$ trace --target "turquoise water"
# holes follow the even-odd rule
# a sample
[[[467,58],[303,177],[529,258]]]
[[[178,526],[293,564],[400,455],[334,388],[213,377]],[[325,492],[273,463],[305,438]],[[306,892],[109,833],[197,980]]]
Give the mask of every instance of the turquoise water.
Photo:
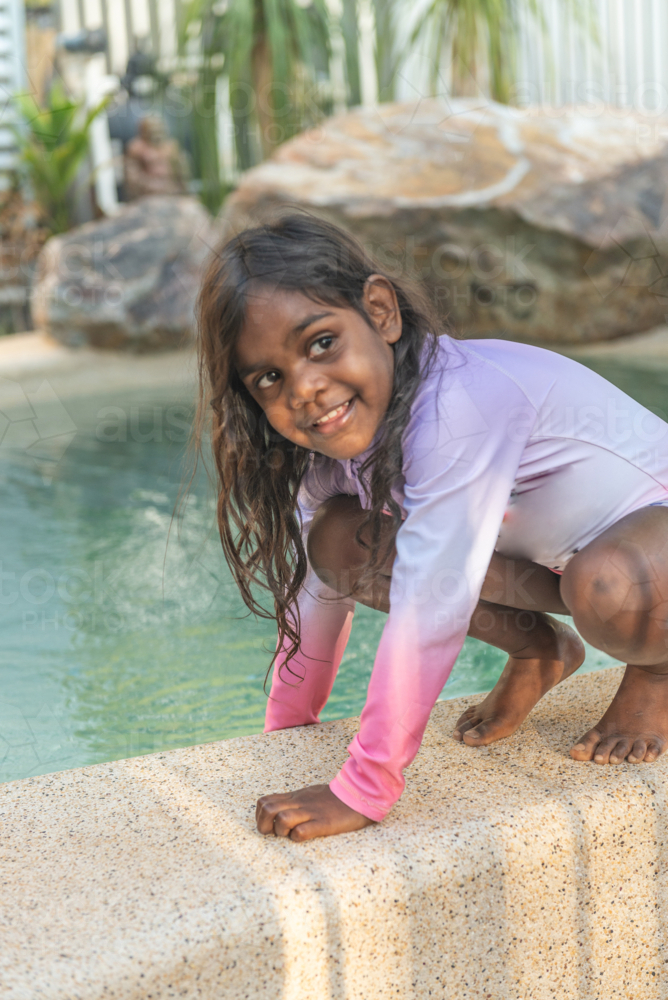
[[[173,509],[187,464],[184,455],[191,413],[188,402],[156,391],[62,401],[75,432],[67,447],[0,447],[0,622],[3,638],[0,666],[0,781],[261,731],[265,702],[263,683],[274,635],[271,623],[248,617],[225,566],[215,528],[212,490],[203,474],[196,479],[182,519],[172,522]],[[360,606],[355,619],[352,636],[324,717],[329,720],[359,713],[385,616]],[[500,652],[468,639],[443,696],[450,697],[486,690],[493,685],[506,659]],[[658,411],[667,397],[668,374],[623,372],[610,366],[602,373]],[[597,670],[613,661],[590,649],[586,667]]]

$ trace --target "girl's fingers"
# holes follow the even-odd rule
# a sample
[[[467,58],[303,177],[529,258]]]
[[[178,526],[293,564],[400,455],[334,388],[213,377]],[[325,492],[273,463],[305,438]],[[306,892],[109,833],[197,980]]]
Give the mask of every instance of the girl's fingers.
[[[279,811],[287,806],[291,798],[291,794],[283,794],[265,795],[258,800],[256,808],[256,822],[259,832],[266,834],[273,832],[274,818]]]
[[[278,812],[275,816],[273,822],[273,831],[276,836],[286,837],[291,835],[291,831],[300,824],[305,825],[312,818],[312,814],[306,810],[298,808],[287,808]]]
[[[302,822],[293,828],[289,835],[290,839],[296,842],[304,842],[318,837],[327,836],[339,831],[332,831],[331,825],[317,820],[310,820],[306,822]]]
[[[310,840],[317,837],[358,830],[374,822],[346,805],[334,795],[327,784],[308,787],[292,793],[266,795],[258,800],[256,811],[257,828],[263,834],[273,834],[283,837],[289,837],[294,841]]]

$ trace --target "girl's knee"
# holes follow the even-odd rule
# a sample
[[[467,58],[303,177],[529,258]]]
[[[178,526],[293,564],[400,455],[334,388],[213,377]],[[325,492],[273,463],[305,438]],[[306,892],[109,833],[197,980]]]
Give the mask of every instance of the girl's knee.
[[[598,623],[608,621],[622,605],[625,591],[628,587],[629,581],[621,566],[611,558],[612,554],[605,546],[588,551],[584,550],[572,557],[561,576],[560,589],[561,595],[573,618],[583,623],[591,618]]]
[[[561,578],[561,595],[580,631],[589,627],[596,629],[604,626],[609,633],[614,630],[616,620],[621,612],[651,612],[656,602],[656,593],[651,585],[652,569],[650,559],[640,546],[631,544],[597,546],[593,544],[572,557]]]

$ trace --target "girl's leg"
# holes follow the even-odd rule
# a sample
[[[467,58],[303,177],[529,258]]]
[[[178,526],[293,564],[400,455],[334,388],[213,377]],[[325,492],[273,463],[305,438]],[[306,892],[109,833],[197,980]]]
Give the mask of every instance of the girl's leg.
[[[494,553],[482,591],[482,598],[472,617],[468,634],[508,653],[509,660],[494,690],[479,704],[467,710],[456,724],[455,738],[473,746],[483,746],[513,733],[544,693],[579,668],[584,658],[584,648],[578,636],[567,626],[544,613],[549,610],[568,614],[559,592],[559,580],[555,574],[528,561],[511,560]],[[350,593],[357,584],[367,556],[367,550],[355,541],[356,530],[365,515],[356,497],[339,496],[327,501],[317,512],[309,536],[309,559],[320,578],[339,593]],[[389,593],[394,552],[392,548],[372,591],[356,591],[355,596],[359,602],[386,612],[389,608]]]
[[[591,644],[628,664],[619,690],[600,722],[585,734],[570,752],[576,760],[610,763],[653,761],[667,748],[668,732],[668,508],[648,507],[623,518],[573,557],[566,567],[561,582],[561,593],[579,631]]]
[[[472,617],[468,634],[508,653],[509,658],[495,686],[482,702],[467,709],[457,722],[454,737],[472,746],[484,746],[510,735],[515,731],[546,692],[576,671],[584,660],[585,650],[579,636],[567,625],[542,612],[516,609],[480,601]]]

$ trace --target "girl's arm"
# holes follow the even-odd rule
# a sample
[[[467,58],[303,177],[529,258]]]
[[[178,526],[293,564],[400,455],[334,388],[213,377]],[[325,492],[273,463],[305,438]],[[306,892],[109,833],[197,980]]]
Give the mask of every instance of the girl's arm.
[[[310,568],[298,601],[301,625],[301,650],[287,665],[284,654],[279,653],[274,666],[272,684],[266,713],[265,732],[296,726],[317,723],[331,691],[351,630],[355,603],[352,598],[343,598],[320,581]]]
[[[298,599],[301,642],[300,653],[286,664],[284,654],[280,651],[274,665],[272,683],[265,719],[265,732],[319,722],[319,715],[329,696],[350,634],[355,603],[351,598],[344,598],[321,582],[310,566]],[[317,509],[327,498],[350,490],[341,463],[320,459],[317,465],[314,461],[303,479],[299,497],[299,511],[305,548],[311,523]]]
[[[454,382],[443,395],[425,394],[411,419],[404,443],[406,520],[398,532],[390,593],[390,612],[378,650],[358,733],[349,748],[350,758],[329,786],[340,801],[373,821],[382,819],[401,795],[405,784],[403,772],[418,752],[429,716],[462,647],[496,542],[524,447],[533,422],[525,393],[508,377],[487,381]]]

